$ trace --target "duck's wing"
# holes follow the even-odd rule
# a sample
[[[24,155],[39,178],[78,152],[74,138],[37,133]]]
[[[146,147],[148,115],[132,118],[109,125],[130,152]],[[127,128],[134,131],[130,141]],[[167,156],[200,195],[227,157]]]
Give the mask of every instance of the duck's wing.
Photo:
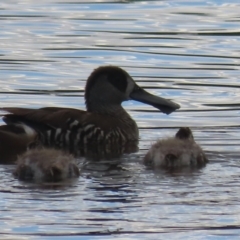
[[[94,126],[99,128],[106,133],[110,131],[117,126],[117,127],[121,128],[123,122],[118,120],[118,118],[100,114],[93,112],[89,112],[77,109],[69,108],[47,107],[38,109],[16,108],[1,108],[1,110],[9,113],[3,116],[3,120],[6,124],[11,125],[15,125],[19,123],[23,123],[35,129],[48,127],[56,129],[69,130],[71,131],[73,127],[81,128],[89,128],[89,126]],[[129,128],[136,128],[136,123],[131,121]],[[124,126],[127,125],[125,121]]]
[[[6,112],[3,116],[3,120],[7,125],[0,125],[0,163],[11,163],[17,160],[17,156],[25,152],[29,146],[34,146],[36,141],[38,138],[39,133],[43,133],[50,130],[54,131],[54,129],[65,129],[67,126],[67,120],[72,117],[73,118],[77,118],[80,122],[82,117],[86,112],[84,111],[68,108],[47,107],[47,108],[36,109],[20,108],[1,108],[0,110]]]
[[[70,108],[47,107],[46,107],[44,108],[37,109],[19,108],[1,108],[1,110],[6,112],[9,114],[4,115],[3,120],[5,123],[10,124],[15,124],[18,122],[25,122],[25,123],[29,122],[37,124],[43,124],[51,126],[55,128],[64,128],[69,119],[75,119],[79,121],[83,121],[82,120],[87,113],[86,111]]]
[[[65,108],[49,107],[37,109],[21,108],[1,108],[1,110],[7,112],[3,117],[3,121],[7,124],[13,124],[23,123],[34,128],[35,129],[39,127],[51,127],[56,129],[59,128],[63,129],[67,129],[69,124],[68,124],[70,119],[74,119],[80,123],[83,122],[86,117],[91,114],[85,111],[72,108]]]
[[[26,151],[28,146],[30,143],[35,141],[36,137],[36,132],[30,132],[27,135],[23,127],[10,124],[12,125],[4,125],[0,126],[0,164],[5,163],[7,164],[12,163],[17,160],[17,155],[21,154]]]

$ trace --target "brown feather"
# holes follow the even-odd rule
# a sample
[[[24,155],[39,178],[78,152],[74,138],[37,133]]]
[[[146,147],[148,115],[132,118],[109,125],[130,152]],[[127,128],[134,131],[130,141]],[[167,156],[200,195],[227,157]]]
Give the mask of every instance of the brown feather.
[[[9,131],[3,131],[6,129],[5,126],[0,126],[0,154],[1,152],[0,161],[1,163],[6,164],[14,162],[16,159],[17,155],[21,154],[26,151],[29,144],[33,141],[34,141],[36,136],[28,136],[27,134],[23,133],[20,134]]]
[[[81,110],[70,108],[62,108],[49,107],[45,108],[36,109],[18,108],[2,108],[0,109],[12,114],[23,117],[27,120],[34,121],[32,122],[46,124],[56,128],[60,128],[65,129],[67,126],[67,120],[70,118],[79,121],[80,124],[87,123],[91,124],[95,124],[99,127],[106,132],[110,131],[117,126],[121,128],[121,125],[125,124],[123,121],[118,119],[118,118],[93,112],[89,112]],[[5,115],[6,120],[9,115]]]

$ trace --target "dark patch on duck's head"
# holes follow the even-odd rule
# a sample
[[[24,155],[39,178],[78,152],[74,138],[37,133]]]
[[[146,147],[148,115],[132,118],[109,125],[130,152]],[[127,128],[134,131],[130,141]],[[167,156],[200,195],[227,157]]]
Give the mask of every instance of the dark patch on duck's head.
[[[181,139],[193,139],[193,137],[191,129],[188,127],[181,127],[176,134],[175,137]]]
[[[100,67],[99,67],[92,72],[87,81],[85,89],[85,100],[88,100],[91,90],[94,86],[96,82],[100,80],[102,77],[106,76],[107,80],[116,88],[120,91],[124,93],[126,91],[128,83],[127,79],[127,75],[128,75],[124,70],[118,67],[114,66],[102,66]]]

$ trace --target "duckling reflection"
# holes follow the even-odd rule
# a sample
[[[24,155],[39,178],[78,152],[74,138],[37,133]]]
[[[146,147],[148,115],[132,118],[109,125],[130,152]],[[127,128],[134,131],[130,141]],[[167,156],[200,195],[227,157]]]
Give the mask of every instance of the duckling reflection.
[[[144,158],[144,164],[148,166],[157,167],[169,168],[188,167],[200,167],[205,165],[208,161],[206,156],[202,149],[195,141],[193,137],[192,131],[187,127],[181,127],[174,137],[160,140],[155,143],[150,149]]]
[[[37,149],[31,149],[18,157],[16,169],[13,174],[19,179],[22,180],[49,181],[59,181],[64,180],[70,178],[77,178],[80,174],[79,169],[76,164],[73,156],[62,151],[50,148],[49,149],[45,148]]]

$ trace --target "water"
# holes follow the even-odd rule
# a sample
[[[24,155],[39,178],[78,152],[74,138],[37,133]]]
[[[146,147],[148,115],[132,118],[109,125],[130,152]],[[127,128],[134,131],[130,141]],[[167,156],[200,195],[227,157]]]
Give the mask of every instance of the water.
[[[91,166],[84,171],[78,180],[55,185],[42,185],[17,181],[12,177],[13,165],[5,165],[0,168],[0,239],[124,239],[238,239],[240,222],[239,194],[240,180],[239,147],[240,139],[239,122],[240,98],[239,83],[240,70],[239,43],[239,16],[240,6],[238,1],[159,1],[42,1],[13,1],[0,1],[0,54],[1,88],[0,97],[1,107],[24,107],[63,106],[84,109],[84,90],[85,80],[93,69],[100,65],[114,64],[124,68],[138,83],[152,93],[171,99],[182,105],[180,110],[168,116],[161,114],[152,107],[131,101],[123,104],[136,121],[140,129],[141,140],[138,153],[123,156],[117,168],[101,163]],[[180,126],[187,126],[192,128],[196,140],[206,151],[210,162],[205,168],[195,171],[182,171],[171,173],[146,169],[141,162],[146,151],[156,139],[166,136],[172,136]]]

